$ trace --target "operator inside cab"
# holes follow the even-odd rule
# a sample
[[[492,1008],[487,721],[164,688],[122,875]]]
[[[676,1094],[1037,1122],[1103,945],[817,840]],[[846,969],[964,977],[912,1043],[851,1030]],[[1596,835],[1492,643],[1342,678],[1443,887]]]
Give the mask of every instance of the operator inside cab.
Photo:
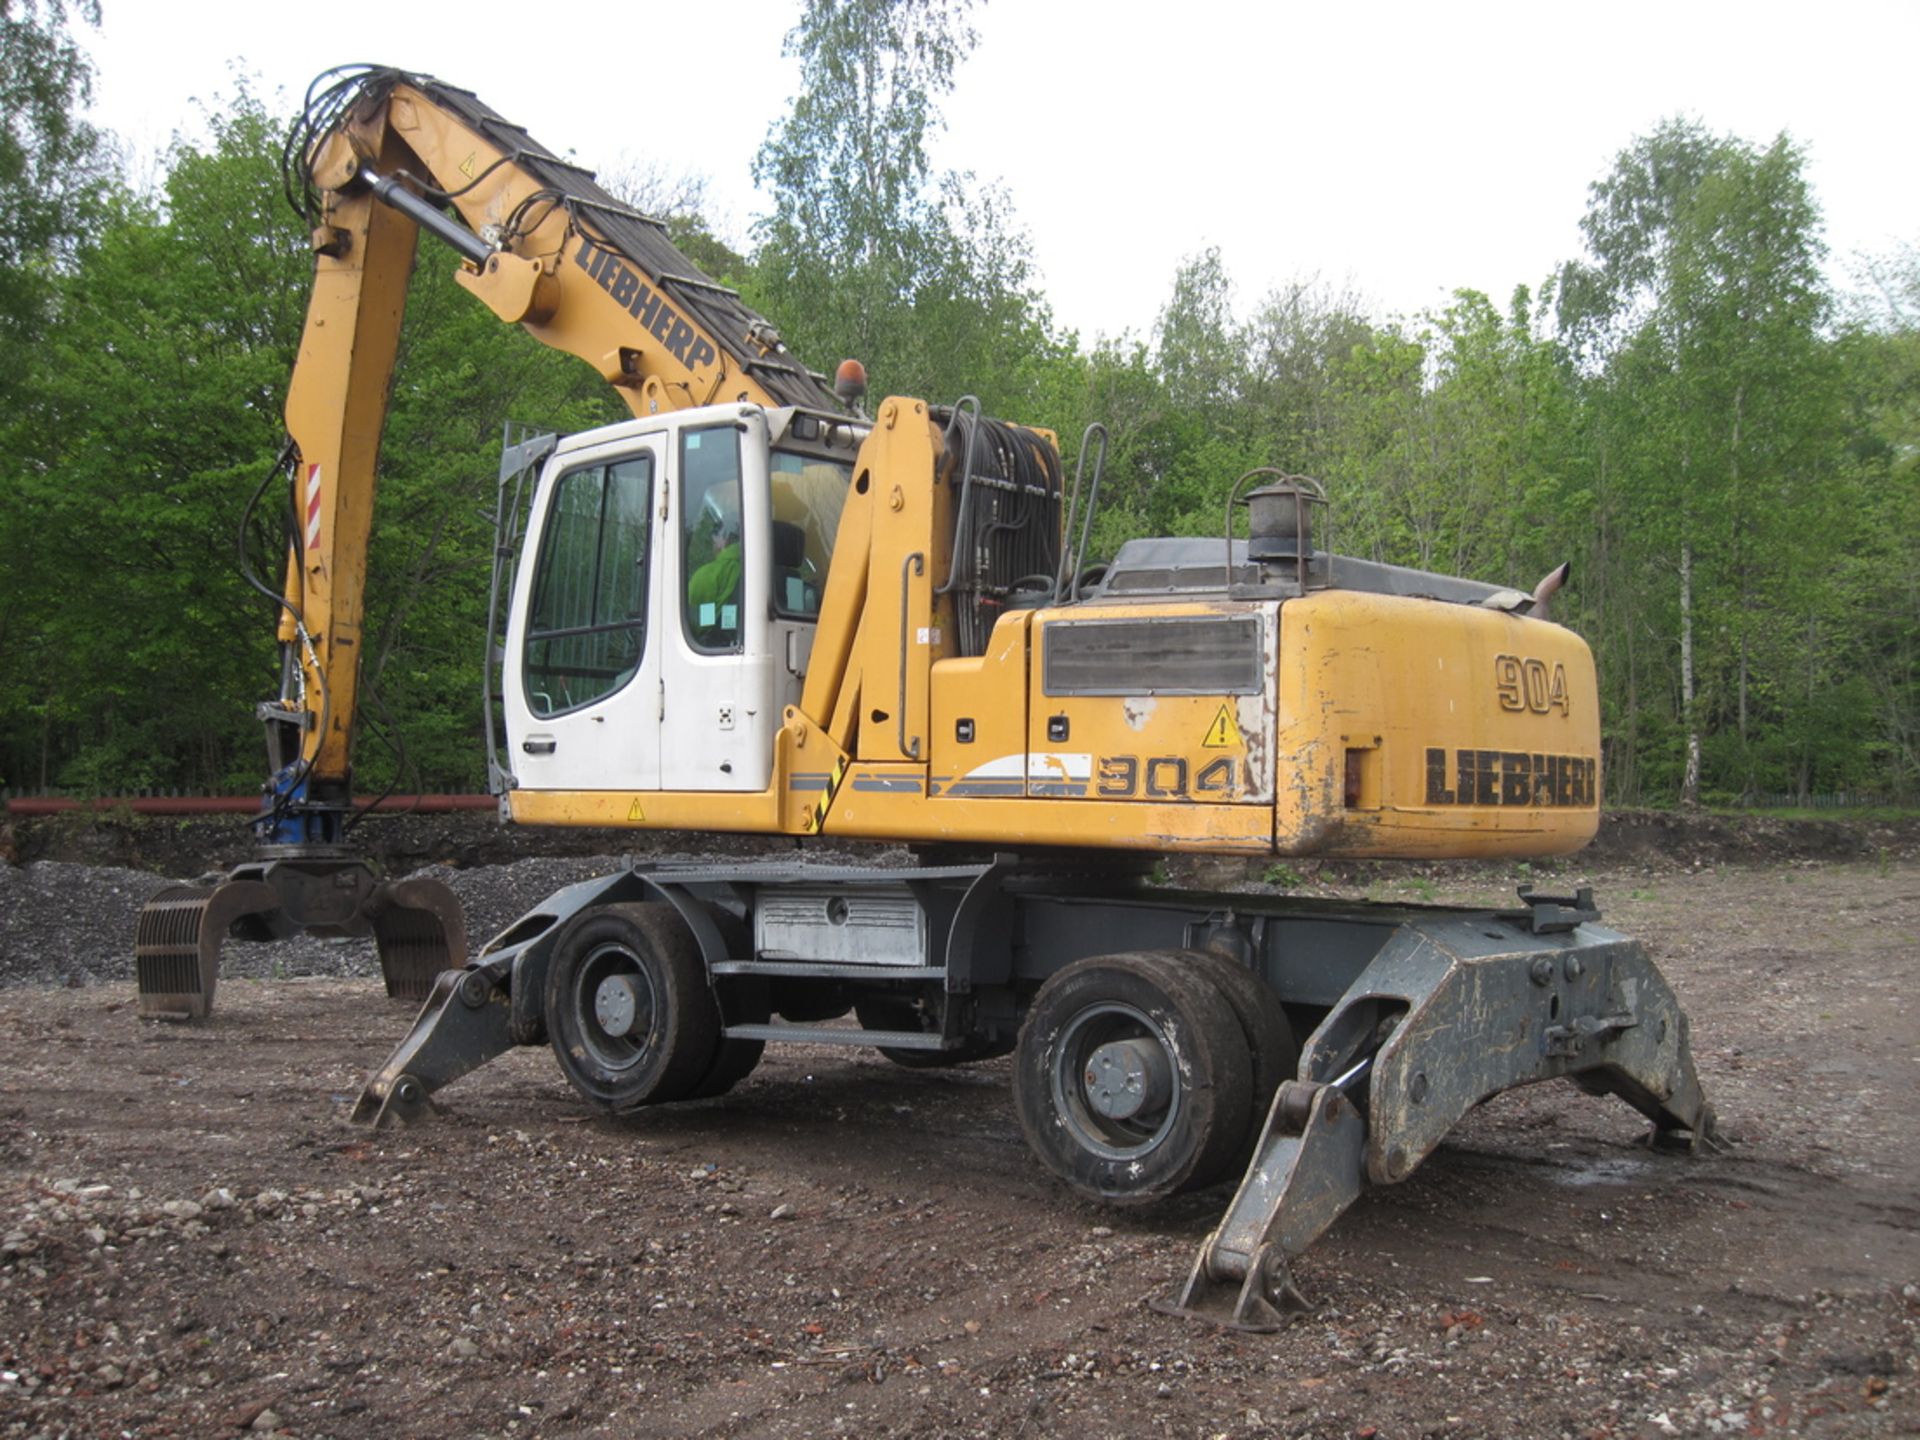
[[[739,639],[739,613],[743,572],[738,489],[734,487],[709,489],[696,530],[696,538],[690,543],[686,563],[694,567],[688,581],[688,614],[690,635],[701,647],[712,649],[731,649]]]
[[[684,454],[682,572],[687,578],[685,620],[688,637],[698,649],[713,651],[737,650],[741,639],[741,608],[744,567],[738,452],[731,426],[726,431],[688,434]]]

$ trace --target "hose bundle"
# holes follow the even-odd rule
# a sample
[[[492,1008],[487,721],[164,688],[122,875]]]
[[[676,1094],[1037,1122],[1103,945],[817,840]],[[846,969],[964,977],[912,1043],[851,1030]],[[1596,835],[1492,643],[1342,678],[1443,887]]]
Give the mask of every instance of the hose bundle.
[[[963,657],[983,654],[993,627],[1017,595],[1051,599],[1059,564],[1063,475],[1057,450],[1047,438],[1029,429],[980,415],[978,400],[966,396],[946,416],[950,482],[957,491],[951,573],[938,593],[953,596],[957,649]]]

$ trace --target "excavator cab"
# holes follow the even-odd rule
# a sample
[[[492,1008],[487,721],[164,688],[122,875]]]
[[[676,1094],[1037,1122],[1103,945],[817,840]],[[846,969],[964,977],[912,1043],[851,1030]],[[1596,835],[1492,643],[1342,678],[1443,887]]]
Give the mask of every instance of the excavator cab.
[[[521,563],[511,583],[499,681],[507,738],[500,787],[513,791],[761,792],[767,789],[782,712],[800,698],[827,566],[862,429],[839,417],[735,405],[668,413],[559,442],[533,491]]]

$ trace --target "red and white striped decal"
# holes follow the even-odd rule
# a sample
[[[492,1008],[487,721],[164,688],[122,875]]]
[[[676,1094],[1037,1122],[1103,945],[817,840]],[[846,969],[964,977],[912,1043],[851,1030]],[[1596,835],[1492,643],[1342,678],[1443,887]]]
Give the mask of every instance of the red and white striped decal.
[[[310,556],[318,551],[321,535],[321,467],[317,463],[309,467],[307,486],[305,548]]]

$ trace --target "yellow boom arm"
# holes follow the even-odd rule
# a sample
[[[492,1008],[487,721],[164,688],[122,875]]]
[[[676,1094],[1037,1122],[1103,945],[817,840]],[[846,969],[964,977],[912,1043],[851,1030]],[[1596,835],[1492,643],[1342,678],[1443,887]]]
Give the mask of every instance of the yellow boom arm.
[[[316,256],[314,286],[285,416],[298,456],[294,498],[299,530],[289,558],[281,633],[301,678],[278,708],[300,733],[275,763],[297,764],[303,802],[346,789],[362,634],[365,569],[381,433],[418,230],[428,227],[463,255],[457,279],[506,321],[594,366],[638,416],[724,400],[841,410],[831,391],[785,351],[773,327],[674,248],[661,223],[619,203],[576,166],[561,160],[468,93],[423,77],[379,69],[350,71],[313,97],[295,147]]]

